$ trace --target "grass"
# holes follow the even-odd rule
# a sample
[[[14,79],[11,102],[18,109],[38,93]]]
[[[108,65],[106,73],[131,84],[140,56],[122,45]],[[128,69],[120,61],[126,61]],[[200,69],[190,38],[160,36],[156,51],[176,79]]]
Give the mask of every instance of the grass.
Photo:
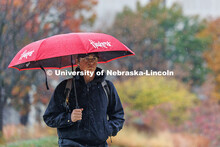
[[[2,138],[2,142],[0,139],[0,147],[58,147],[58,139],[56,129],[48,127],[43,127],[39,125],[35,125],[33,128],[29,128],[21,125],[8,125],[3,127],[4,138]],[[116,146],[112,144],[111,147],[118,147]]]
[[[1,145],[0,147],[57,147],[58,145],[57,141],[58,142],[57,136],[48,136],[50,137],[46,137],[37,139],[32,139],[28,140],[18,141],[14,143],[9,143],[5,145]]]
[[[5,127],[5,145],[0,145],[0,147],[57,147],[58,145],[58,140],[56,132],[56,131],[57,130],[46,127],[34,126],[35,130],[31,130],[22,126],[7,126],[9,127]],[[168,140],[170,140],[170,136],[166,134],[162,134],[156,137],[156,136],[152,138],[149,136],[144,132],[140,132],[131,127],[129,127],[125,126],[118,134],[116,137],[112,137],[112,144],[109,138],[108,140],[109,146],[112,147],[165,147],[163,146],[169,147],[173,147],[172,143]]]
[[[114,137],[112,137],[112,144],[108,138],[109,147],[170,147],[183,146],[204,147],[208,147],[209,142],[205,139],[196,135],[180,133],[173,133],[168,131],[161,131],[154,134],[150,134],[142,130],[138,130],[131,126],[126,126]],[[44,127],[36,126],[34,131],[30,129],[20,126],[9,126],[4,128],[5,132],[3,140],[4,145],[0,145],[0,147],[58,147],[58,138],[55,130],[48,127]]]
[[[46,137],[37,139],[33,139],[21,141],[18,141],[14,143],[9,143],[5,145],[0,145],[0,147],[58,147],[58,143],[57,143],[58,141],[57,136],[50,136]],[[111,147],[119,147],[117,146],[111,145]]]
[[[112,138],[113,143],[111,143],[120,147],[174,147],[171,136],[172,135],[168,132],[161,132],[152,136],[143,131],[138,131],[134,128],[125,126],[122,131],[120,131],[117,135],[117,136]]]

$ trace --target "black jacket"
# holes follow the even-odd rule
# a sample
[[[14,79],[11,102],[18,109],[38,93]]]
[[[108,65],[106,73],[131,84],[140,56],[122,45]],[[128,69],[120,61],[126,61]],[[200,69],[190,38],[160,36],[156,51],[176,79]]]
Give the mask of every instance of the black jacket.
[[[75,81],[79,107],[83,109],[81,122],[71,122],[71,113],[75,106],[74,90],[72,88],[70,95],[70,100],[69,98],[71,112],[66,112],[64,91],[65,89],[67,80],[62,81],[56,88],[52,96],[48,106],[43,117],[46,124],[51,127],[57,128],[59,139],[59,145],[74,145],[78,144],[85,145],[97,145],[104,144],[109,136],[115,136],[120,129],[121,131],[124,121],[124,113],[123,108],[116,90],[112,82],[106,80],[110,90],[110,94],[109,101],[100,82],[105,80],[106,75],[105,74],[101,76],[95,76],[94,80],[85,85],[85,82],[83,76],[76,76]],[[97,67],[96,72],[102,70]],[[109,120],[106,119],[108,114]],[[79,70],[79,68],[76,69]]]

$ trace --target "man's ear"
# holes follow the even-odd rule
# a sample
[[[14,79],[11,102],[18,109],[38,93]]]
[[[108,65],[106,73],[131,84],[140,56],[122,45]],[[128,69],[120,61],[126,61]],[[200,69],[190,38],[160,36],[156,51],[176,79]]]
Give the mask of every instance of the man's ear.
[[[79,66],[79,60],[77,59],[75,59],[76,64]]]

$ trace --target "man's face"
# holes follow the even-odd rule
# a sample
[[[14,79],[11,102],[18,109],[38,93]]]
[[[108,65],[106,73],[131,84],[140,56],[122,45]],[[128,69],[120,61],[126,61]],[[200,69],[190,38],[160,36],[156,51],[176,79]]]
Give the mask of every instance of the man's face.
[[[85,70],[94,72],[96,70],[98,59],[94,54],[91,54],[83,58],[79,58],[79,61],[77,61],[79,65],[81,71],[85,71]]]

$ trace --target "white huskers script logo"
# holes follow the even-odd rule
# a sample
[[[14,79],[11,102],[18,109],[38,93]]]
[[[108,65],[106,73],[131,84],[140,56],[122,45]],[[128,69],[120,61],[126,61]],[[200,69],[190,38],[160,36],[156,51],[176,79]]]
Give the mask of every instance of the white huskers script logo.
[[[99,42],[94,42],[93,40],[89,40],[91,45],[93,45],[94,48],[100,48],[98,47],[107,48],[111,46],[111,42],[107,41],[105,42],[101,42],[97,41]]]
[[[28,53],[26,49],[21,55],[19,59],[20,60],[22,60],[22,58],[26,58],[26,60],[28,56],[32,56],[32,55],[34,51],[28,51]]]

